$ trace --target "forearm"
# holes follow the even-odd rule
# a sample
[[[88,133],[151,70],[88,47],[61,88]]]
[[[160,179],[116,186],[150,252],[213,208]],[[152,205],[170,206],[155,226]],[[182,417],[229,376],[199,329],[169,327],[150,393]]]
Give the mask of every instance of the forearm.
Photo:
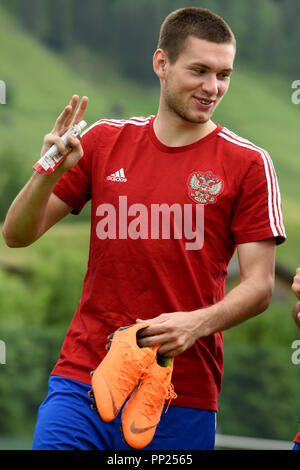
[[[193,345],[197,339],[231,328],[261,313],[268,308],[272,297],[274,285],[275,243],[273,239],[238,245],[238,250],[241,282],[234,288],[219,302],[211,306],[191,311],[164,313],[150,320],[151,325],[139,332],[139,346],[153,346],[157,344],[162,344],[158,352],[167,356],[177,356]]]
[[[223,300],[207,308],[195,312],[196,322],[198,317],[197,336],[200,337],[209,335],[219,331],[224,331],[238,325],[243,322],[261,313],[267,309],[270,303],[273,291],[273,282],[271,276],[269,280],[261,282],[255,279],[248,279],[242,282],[234,288],[225,296]]]
[[[197,339],[231,328],[264,311],[268,306],[270,302],[273,290],[273,279],[271,275],[269,280],[264,282],[253,281],[249,279],[241,283],[226,295],[223,300],[214,305],[197,310],[185,312],[175,312],[162,314],[155,318],[150,320],[151,325],[140,331],[139,336],[139,344],[141,347],[161,344],[159,353],[168,356],[175,356],[192,346]],[[143,321],[138,318],[138,322]]]
[[[29,245],[37,239],[49,199],[55,185],[61,175],[60,172],[55,172],[50,175],[42,175],[35,172],[27,183],[17,196],[9,208],[2,230],[3,236],[8,246],[13,247],[20,247]]]

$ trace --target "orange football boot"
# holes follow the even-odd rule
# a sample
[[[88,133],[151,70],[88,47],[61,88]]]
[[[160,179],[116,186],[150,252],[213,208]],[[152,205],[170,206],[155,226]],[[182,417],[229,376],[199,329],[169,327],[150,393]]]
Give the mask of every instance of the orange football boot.
[[[140,449],[147,446],[153,439],[157,426],[160,420],[164,405],[166,400],[169,400],[169,405],[171,400],[177,397],[171,382],[174,361],[172,357],[169,366],[160,366],[156,360],[149,368],[124,407],[121,417],[123,437],[126,443],[133,448]]]
[[[91,408],[96,409],[101,419],[105,422],[110,422],[116,417],[125,401],[137,385],[141,377],[149,366],[156,360],[156,353],[151,347],[139,347],[137,343],[137,331],[143,328],[147,328],[148,324],[142,323],[127,327],[121,328],[107,338],[110,340],[108,352],[95,371],[91,371],[91,379],[92,389],[89,393],[90,397],[94,399],[94,403]]]

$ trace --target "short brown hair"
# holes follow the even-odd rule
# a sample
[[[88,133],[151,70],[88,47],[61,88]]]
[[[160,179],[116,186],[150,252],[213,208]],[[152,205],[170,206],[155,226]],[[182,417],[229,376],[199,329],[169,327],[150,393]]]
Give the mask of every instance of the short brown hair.
[[[220,44],[232,44],[236,46],[235,36],[226,22],[219,16],[206,9],[194,7],[189,7],[176,10],[171,13],[167,16],[162,24],[160,31],[159,39],[157,47],[162,49],[166,52],[171,63],[175,62],[182,51],[184,47],[186,39],[190,36],[192,36],[212,42]]]

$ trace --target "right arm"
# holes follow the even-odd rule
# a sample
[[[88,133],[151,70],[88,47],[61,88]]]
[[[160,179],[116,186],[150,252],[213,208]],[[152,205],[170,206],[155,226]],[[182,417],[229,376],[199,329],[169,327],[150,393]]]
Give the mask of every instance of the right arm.
[[[296,324],[300,327],[300,267],[298,267],[296,271],[296,273],[294,277],[292,286],[292,290],[298,299],[298,301],[295,305],[293,309],[293,316]]]
[[[24,247],[30,245],[43,235],[48,229],[72,211],[73,209],[52,193],[57,182],[64,173],[66,171],[74,166],[83,155],[83,151],[81,145],[80,140],[68,135],[68,144],[73,148],[68,156],[56,169],[52,174],[42,175],[35,172],[27,183],[14,200],[9,209],[5,219],[2,231],[5,242],[10,247]],[[75,115],[75,109],[78,103],[78,96],[74,95],[57,120],[51,133],[45,136],[41,154],[42,156],[55,143],[61,153],[66,153],[66,148],[61,138],[68,128],[82,120],[87,106],[88,101],[86,97],[82,98],[81,102]]]

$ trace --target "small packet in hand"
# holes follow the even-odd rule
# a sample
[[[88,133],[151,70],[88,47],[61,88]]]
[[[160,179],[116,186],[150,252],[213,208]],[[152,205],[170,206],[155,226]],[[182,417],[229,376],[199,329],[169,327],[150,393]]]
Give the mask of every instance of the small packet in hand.
[[[53,173],[57,166],[61,164],[67,156],[72,150],[70,146],[67,146],[68,150],[64,155],[60,154],[56,145],[54,144],[45,154],[45,155],[40,158],[33,167],[38,173],[43,174],[48,174]],[[61,137],[64,143],[67,144],[67,136],[70,135],[77,137],[82,131],[87,124],[83,119],[77,124],[73,126]]]

